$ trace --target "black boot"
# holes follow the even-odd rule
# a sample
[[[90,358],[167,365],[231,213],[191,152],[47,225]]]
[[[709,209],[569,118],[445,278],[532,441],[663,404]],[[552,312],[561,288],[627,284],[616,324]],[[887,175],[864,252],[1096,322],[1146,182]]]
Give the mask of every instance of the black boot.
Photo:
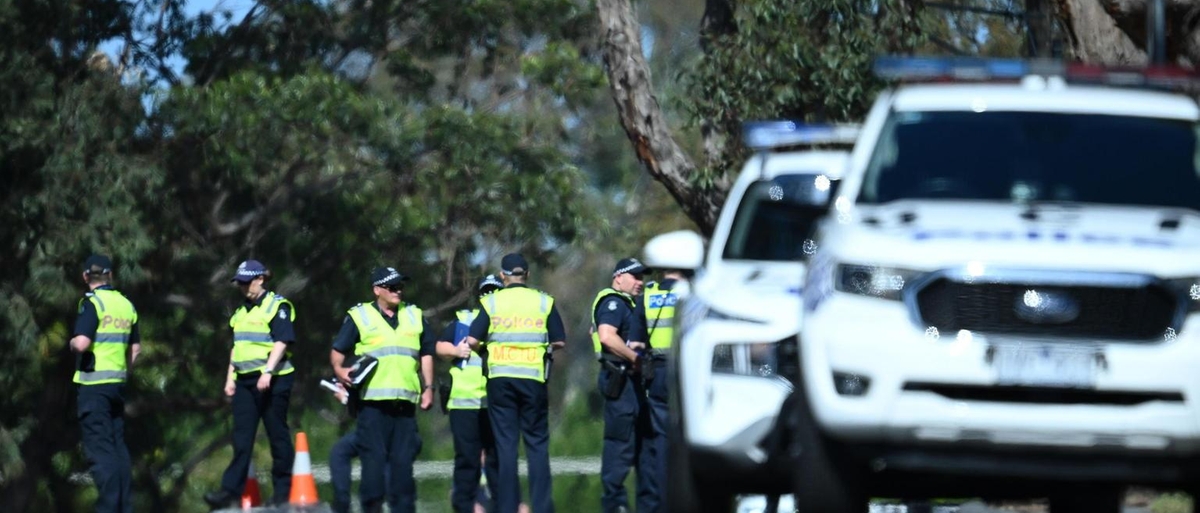
[[[237,501],[238,497],[233,494],[223,489],[218,491],[206,493],[203,498],[206,503],[214,510],[234,507],[238,507]]]

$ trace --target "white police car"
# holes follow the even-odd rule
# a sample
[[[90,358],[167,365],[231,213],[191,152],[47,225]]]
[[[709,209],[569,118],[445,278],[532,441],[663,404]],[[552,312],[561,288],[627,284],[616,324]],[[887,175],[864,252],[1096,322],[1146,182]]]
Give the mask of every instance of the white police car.
[[[672,425],[668,491],[671,511],[731,511],[734,496],[744,493],[785,493],[789,460],[770,457],[781,452],[772,446],[777,416],[796,379],[795,338],[799,330],[800,290],[805,272],[804,255],[814,247],[807,239],[815,220],[810,206],[826,204],[849,153],[840,149],[797,151],[799,147],[821,144],[845,147],[852,145],[858,129],[852,126],[810,126],[782,122],[747,125],[747,142],[762,151],[748,161],[730,191],[704,258],[702,246],[679,239],[676,248],[661,247],[662,253],[693,257],[690,264],[676,264],[672,267],[696,267],[704,260],[691,286],[691,294],[681,301],[676,313],[677,339],[673,346]],[[646,257],[648,266],[663,266],[652,257],[648,243]]]
[[[880,59],[875,71],[889,77],[984,79],[974,82],[907,84],[881,94],[869,114],[829,216],[818,223],[816,253],[810,262],[800,339],[801,380],[788,418],[797,508],[824,513],[863,511],[869,496],[1049,496],[1052,511],[1116,512],[1127,484],[1198,489],[1200,465],[1200,303],[1200,107],[1188,96],[1127,85],[1171,85],[1195,80],[1180,73],[1143,74],[1020,61]]]

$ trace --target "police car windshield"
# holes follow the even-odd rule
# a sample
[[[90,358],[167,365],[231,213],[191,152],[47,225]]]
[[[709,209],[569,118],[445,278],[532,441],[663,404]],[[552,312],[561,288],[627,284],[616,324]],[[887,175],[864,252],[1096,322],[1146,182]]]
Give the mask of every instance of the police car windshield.
[[[809,238],[816,220],[822,215],[831,184],[818,173],[808,174],[789,174],[755,182],[748,188],[739,205],[723,253],[723,258],[735,260],[780,261],[794,261],[804,258],[804,241]]]
[[[1190,208],[1200,210],[1200,178],[1197,174],[1197,127],[1192,122],[1141,117],[1027,112],[900,112],[892,115],[883,129],[864,178],[859,199],[861,203],[877,204],[906,199],[986,200],[1013,202],[1073,202]]]

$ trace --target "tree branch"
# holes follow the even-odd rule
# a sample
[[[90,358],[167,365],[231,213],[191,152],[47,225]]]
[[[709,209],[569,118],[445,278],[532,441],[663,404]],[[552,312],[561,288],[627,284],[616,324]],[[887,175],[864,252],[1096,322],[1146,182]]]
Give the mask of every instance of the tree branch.
[[[640,38],[640,25],[636,20],[629,0],[598,0],[597,5],[602,33],[602,49],[603,59],[620,120],[639,160],[650,174],[663,185],[704,233],[711,234],[727,187],[723,183],[715,185],[712,190],[703,190],[690,182],[689,177],[695,173],[696,167],[676,141],[651,87],[650,72],[644,56]]]

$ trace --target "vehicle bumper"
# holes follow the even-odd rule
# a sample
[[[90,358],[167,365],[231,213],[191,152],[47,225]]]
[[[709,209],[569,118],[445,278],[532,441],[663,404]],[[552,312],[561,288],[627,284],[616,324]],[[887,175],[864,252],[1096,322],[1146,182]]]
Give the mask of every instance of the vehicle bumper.
[[[1044,397],[1054,391],[989,395],[998,389],[996,371],[988,359],[988,349],[997,339],[977,334],[927,334],[926,328],[915,326],[903,303],[836,293],[821,308],[808,314],[800,343],[805,389],[818,425],[828,435],[845,442],[882,443],[904,446],[964,444],[983,447],[1087,450],[1089,454],[1189,457],[1200,452],[1200,379],[1193,378],[1200,362],[1200,322],[1195,315],[1185,323],[1175,340],[1152,343],[1103,343],[1105,366],[1096,375],[1094,387],[1077,391],[1057,403]],[[840,395],[834,388],[833,372],[850,373],[870,379],[867,392],[860,396]],[[1028,399],[1042,393],[1041,402]]]

